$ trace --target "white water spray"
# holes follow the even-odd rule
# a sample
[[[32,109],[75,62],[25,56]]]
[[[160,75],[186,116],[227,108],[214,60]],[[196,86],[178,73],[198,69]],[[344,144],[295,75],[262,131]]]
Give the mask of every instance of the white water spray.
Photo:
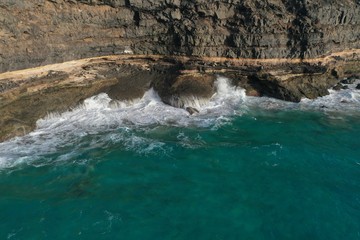
[[[111,100],[108,95],[103,93],[85,100],[83,104],[72,110],[61,114],[49,114],[46,118],[38,120],[36,130],[25,136],[16,138],[0,144],[0,169],[8,168],[21,164],[47,164],[43,161],[65,161],[73,158],[85,148],[106,148],[107,144],[121,143],[127,149],[143,154],[157,150],[164,151],[164,143],[136,135],[133,130],[153,128],[157,126],[192,127],[210,127],[216,130],[224,124],[229,124],[232,116],[243,114],[255,107],[265,109],[277,109],[282,110],[286,109],[340,111],[355,111],[360,112],[360,90],[355,90],[353,85],[350,89],[333,92],[328,96],[314,100],[305,99],[299,103],[291,103],[268,98],[246,97],[244,89],[234,87],[229,83],[229,79],[219,76],[215,84],[216,92],[212,98],[207,100],[189,99],[187,103],[191,106],[198,108],[199,112],[191,116],[186,110],[164,104],[156,92],[151,88],[142,98],[131,101],[123,102]],[[55,159],[46,160],[48,155],[60,152],[64,153]],[[87,140],[83,138],[91,139],[90,144]]]

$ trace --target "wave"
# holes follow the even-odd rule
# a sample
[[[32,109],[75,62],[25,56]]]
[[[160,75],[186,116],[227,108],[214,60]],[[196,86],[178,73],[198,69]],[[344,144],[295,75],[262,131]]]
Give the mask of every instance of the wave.
[[[232,86],[226,78],[218,77],[215,85],[217,90],[210,100],[205,101],[201,99],[191,98],[185,104],[198,108],[199,112],[191,115],[186,110],[170,106],[163,103],[157,93],[152,89],[148,90],[141,99],[126,102],[114,101],[104,93],[86,99],[83,104],[72,110],[59,114],[53,113],[42,119],[38,120],[36,130],[25,136],[15,138],[6,142],[0,143],[0,169],[10,168],[22,164],[30,164],[34,166],[46,164],[50,162],[61,162],[72,159],[85,149],[104,148],[110,144],[120,144],[126,149],[142,154],[147,154],[158,151],[167,151],[166,144],[156,139],[150,139],[135,131],[162,126],[193,128],[207,128],[215,130],[225,124],[231,123],[231,117],[245,114],[256,108],[267,110],[271,109],[284,110],[313,110],[330,112],[334,111],[347,113],[351,112],[360,113],[360,91],[354,88],[360,81],[356,82],[347,89],[336,92],[330,90],[330,95],[314,100],[304,99],[299,103],[291,103],[265,97],[246,97],[244,89]],[[185,137],[182,141],[188,141]]]
[[[346,85],[349,88],[336,91],[329,88],[329,95],[315,99],[310,99],[304,98],[298,103],[287,102],[279,100],[266,97],[248,97],[247,102],[249,107],[253,107],[256,106],[263,109],[295,110],[308,111],[320,111],[328,113],[355,114],[360,114],[360,89],[356,89],[356,85],[360,84],[360,79],[351,84]]]

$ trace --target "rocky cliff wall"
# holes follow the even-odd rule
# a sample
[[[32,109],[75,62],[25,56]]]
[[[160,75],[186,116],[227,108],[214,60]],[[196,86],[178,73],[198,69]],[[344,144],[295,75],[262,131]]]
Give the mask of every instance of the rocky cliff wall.
[[[354,0],[240,0],[0,0],[0,72],[26,68],[88,57],[119,54],[132,51],[137,54],[179,55],[242,58],[312,58],[343,50],[360,48],[360,0]]]

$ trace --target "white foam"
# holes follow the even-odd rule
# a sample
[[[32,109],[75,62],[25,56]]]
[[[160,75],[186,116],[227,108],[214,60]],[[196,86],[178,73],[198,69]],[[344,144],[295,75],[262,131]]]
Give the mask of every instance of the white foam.
[[[349,109],[360,112],[360,91],[353,88],[336,92],[332,90],[330,95],[314,100],[305,99],[298,103],[291,103],[264,97],[246,97],[244,89],[234,87],[230,84],[228,79],[219,76],[215,84],[217,91],[211,99],[205,101],[192,98],[186,103],[199,109],[199,113],[191,115],[183,109],[177,108],[164,104],[156,92],[151,88],[141,99],[125,102],[113,101],[104,93],[86,99],[82,105],[70,111],[60,114],[53,113],[42,119],[38,120],[36,130],[25,136],[16,138],[0,144],[0,169],[26,164],[38,165],[47,164],[43,161],[54,162],[65,162],[76,157],[78,153],[85,149],[104,148],[109,144],[121,144],[125,149],[143,154],[159,151],[172,151],[166,148],[166,144],[158,140],[147,138],[137,132],[161,125],[166,126],[189,127],[208,127],[215,130],[226,124],[231,123],[232,116],[243,114],[255,106],[264,109],[278,109],[333,110],[345,111]],[[189,147],[198,140],[182,138],[180,144]],[[57,157],[52,159],[52,153],[57,153]]]
[[[109,143],[122,144],[125,149],[137,152],[141,154],[147,154],[154,151],[166,151],[163,142],[136,135],[133,130],[138,128],[161,125],[170,126],[187,126],[204,127],[223,124],[225,115],[233,114],[232,105],[239,103],[245,99],[243,90],[230,87],[226,79],[220,77],[217,85],[218,91],[211,100],[201,102],[194,98],[187,104],[194,104],[201,111],[191,117],[187,111],[164,104],[156,92],[151,88],[142,98],[131,102],[123,102],[113,101],[104,93],[86,99],[83,104],[72,110],[61,114],[53,113],[44,118],[37,121],[37,130],[25,136],[16,138],[0,144],[0,168],[6,168],[21,164],[37,164],[45,159],[54,162],[62,162],[76,157],[79,149],[104,147]],[[56,152],[65,152],[54,159],[50,157],[44,157]],[[91,143],[83,139],[91,135]]]
[[[349,85],[349,89],[344,89],[339,91],[329,90],[330,94],[326,96],[313,100],[303,99],[300,104],[301,106],[309,108],[321,108],[325,110],[342,112],[349,111],[360,111],[360,90],[356,89],[351,85]],[[360,81],[356,81],[359,82],[360,84]]]
[[[199,109],[203,108],[204,107],[209,103],[209,99],[207,98],[201,98],[194,96],[182,96],[181,98],[175,97],[170,98],[169,103],[170,101],[170,105],[181,108],[192,107]]]
[[[304,98],[300,103],[295,103],[283,101],[266,97],[247,97],[246,105],[250,107],[256,106],[263,109],[274,110],[297,110],[312,111],[335,112],[343,114],[360,114],[360,90],[356,88],[357,84],[360,84],[360,80],[356,80],[355,83],[348,85],[349,89],[343,89],[339,91],[335,91],[331,89],[329,91],[330,94],[313,100]]]

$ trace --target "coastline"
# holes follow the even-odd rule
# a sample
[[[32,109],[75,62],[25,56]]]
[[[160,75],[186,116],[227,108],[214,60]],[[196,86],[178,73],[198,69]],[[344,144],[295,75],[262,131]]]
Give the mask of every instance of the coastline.
[[[41,236],[45,239],[116,239],[120,236],[125,239],[278,239],[360,239],[360,143],[358,139],[360,132],[360,0],[341,1],[331,0],[74,0],[0,0],[0,187],[2,195],[0,199],[0,239],[27,239]]]
[[[245,89],[248,96],[267,96],[289,101],[297,102],[304,98],[314,99],[328,94],[328,89],[334,86],[347,77],[356,76],[360,71],[360,49],[354,49],[331,54],[322,58],[306,59],[238,59],[203,57],[168,56],[152,55],[115,55],[83,59],[10,72],[0,73],[0,109],[2,113],[0,119],[1,132],[0,141],[26,134],[35,129],[37,120],[44,117],[50,113],[64,112],[78,105],[85,99],[102,92],[107,93],[113,100],[128,100],[141,98],[148,89],[152,87],[158,92],[163,102],[176,107],[184,107],[184,99],[191,97],[209,99],[215,92],[214,81],[217,74],[232,79],[232,84]]]

